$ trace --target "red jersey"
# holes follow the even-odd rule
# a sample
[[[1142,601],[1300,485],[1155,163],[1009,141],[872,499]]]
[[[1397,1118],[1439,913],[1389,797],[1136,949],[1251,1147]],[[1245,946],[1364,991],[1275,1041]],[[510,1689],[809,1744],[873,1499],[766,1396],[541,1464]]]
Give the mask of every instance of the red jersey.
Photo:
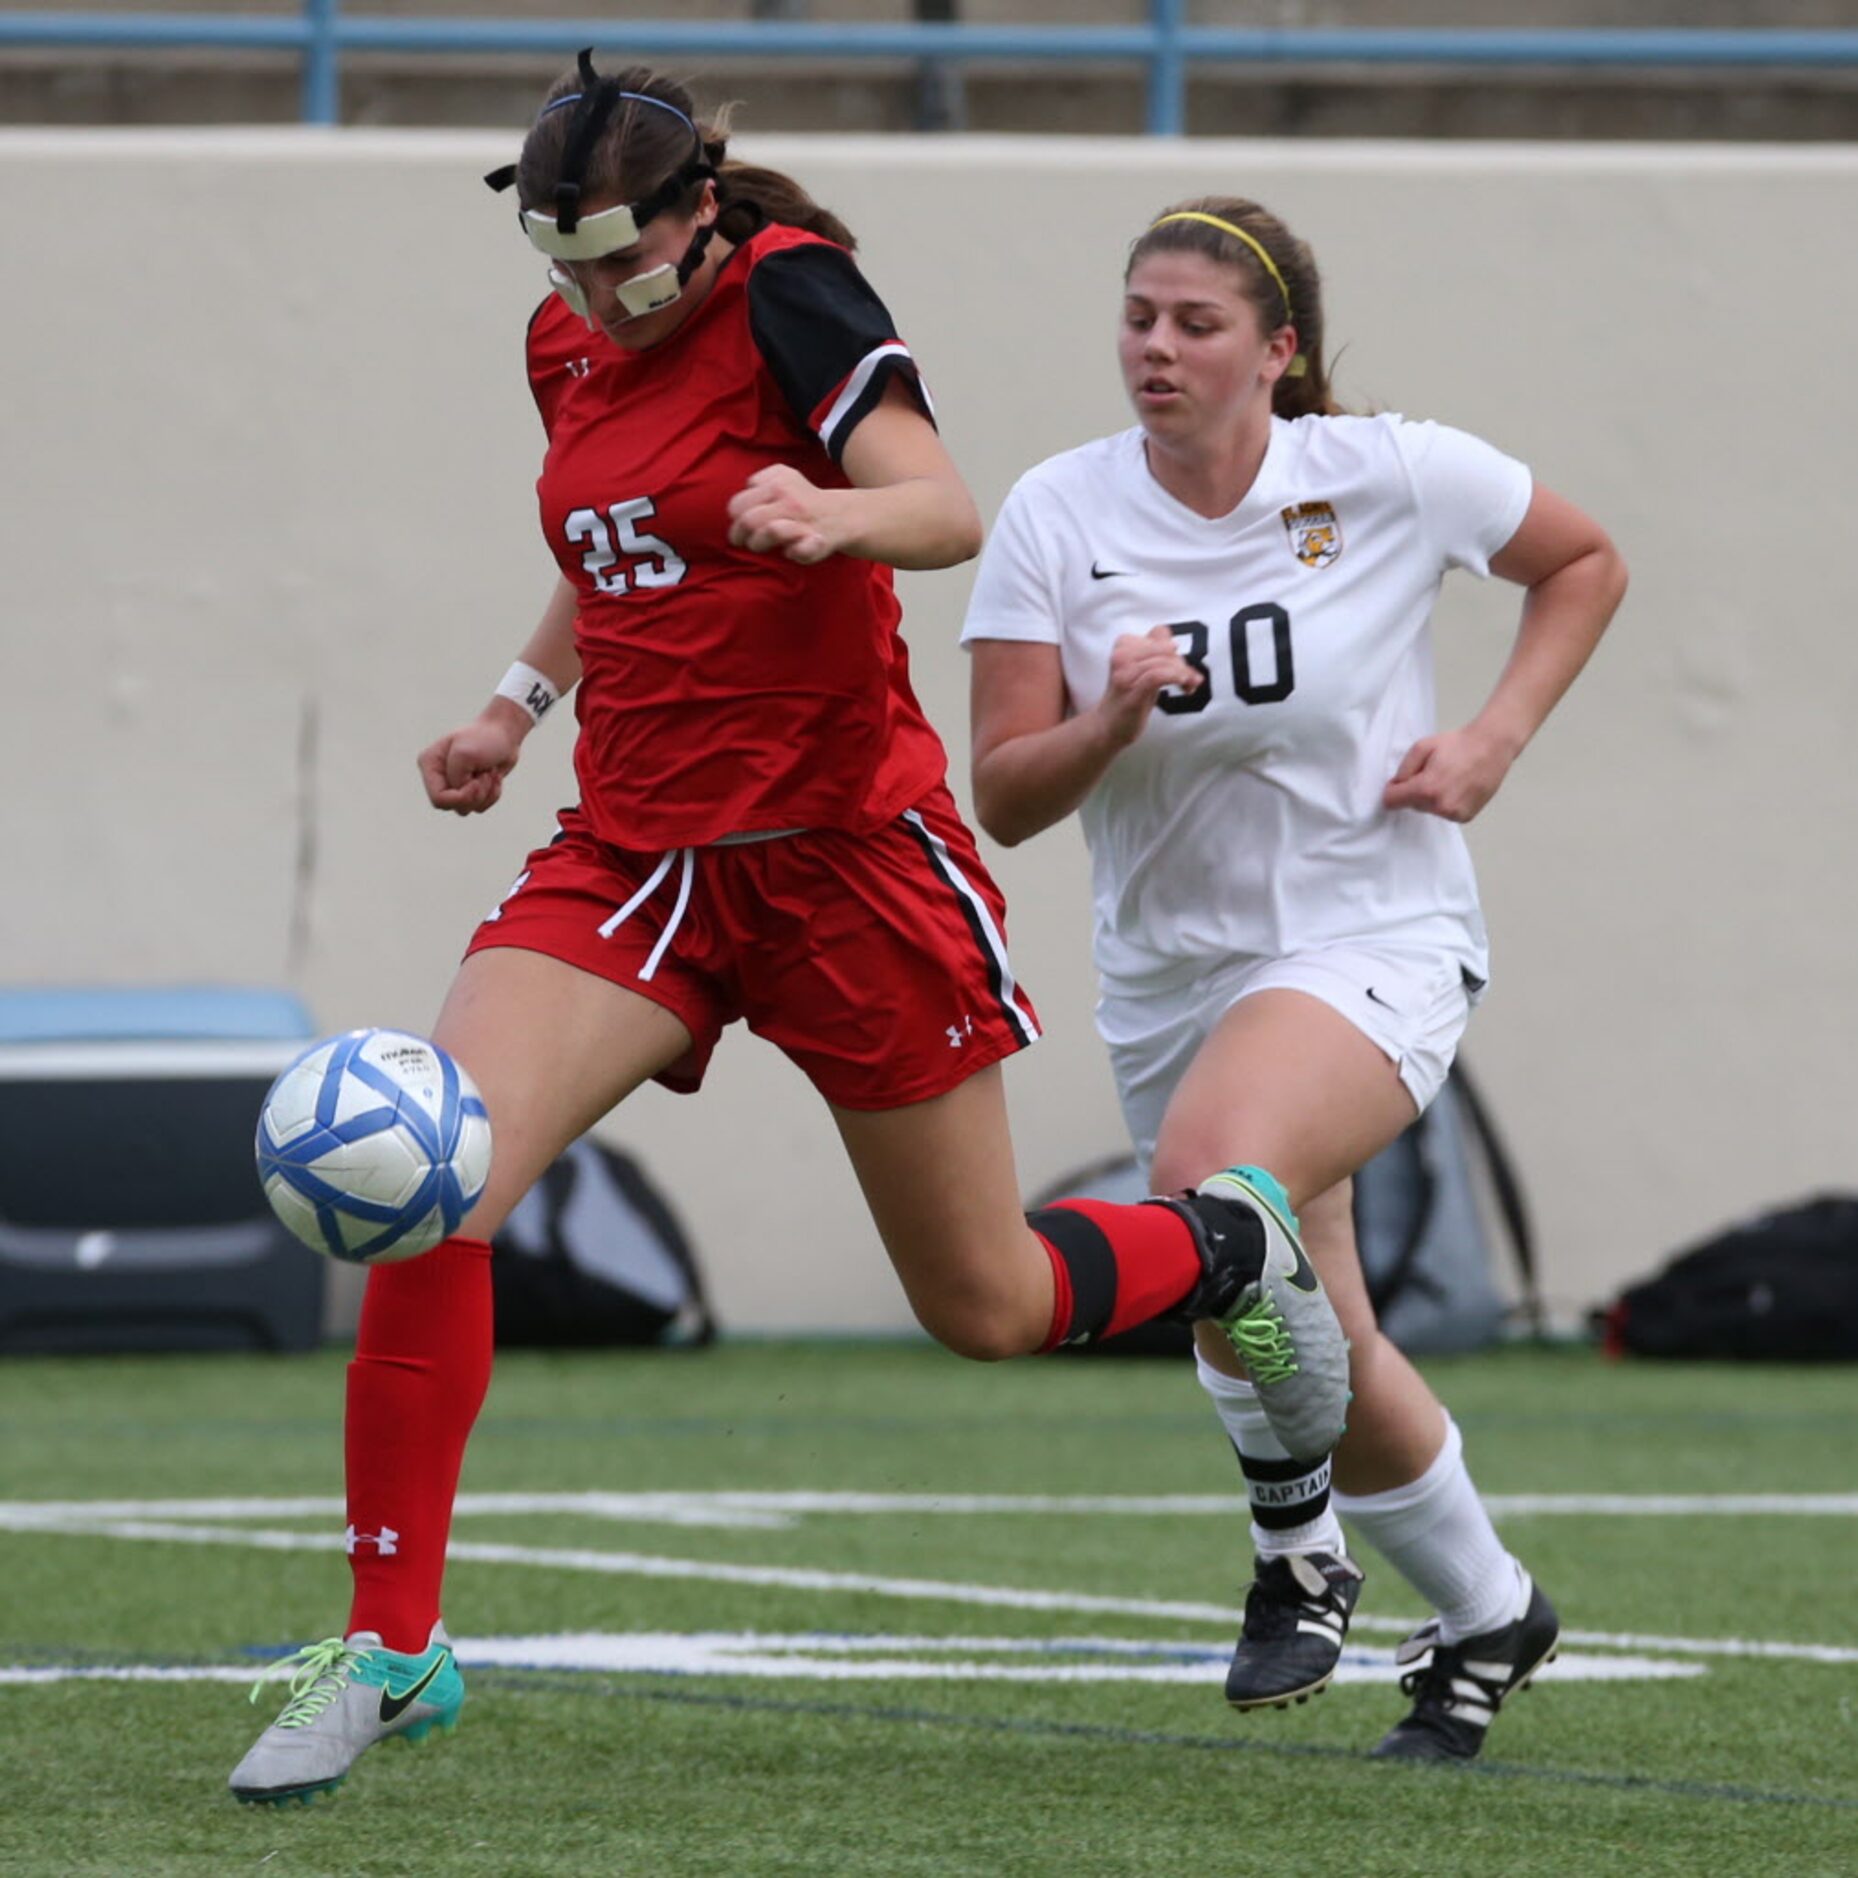
[[[845,249],[792,227],[767,226],[725,259],[705,300],[666,341],[642,353],[626,353],[552,297],[530,322],[528,373],[549,440],[538,489],[542,528],[564,574],[580,592],[575,642],[582,662],[575,761],[585,815],[599,839],[637,851],[705,844],[730,834],[808,827],[868,833],[925,795],[944,777],[947,755],[912,693],[890,568],[838,555],[811,567],[729,545],[727,503],[757,468],[787,462],[821,487],[849,487],[837,462],[853,429],[899,375],[929,411],[910,353]]]

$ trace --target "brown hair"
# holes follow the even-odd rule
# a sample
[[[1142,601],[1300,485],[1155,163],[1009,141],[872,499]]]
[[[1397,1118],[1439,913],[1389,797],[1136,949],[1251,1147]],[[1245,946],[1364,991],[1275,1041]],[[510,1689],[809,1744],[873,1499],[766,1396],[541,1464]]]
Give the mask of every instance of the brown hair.
[[[1288,323],[1295,328],[1305,368],[1300,374],[1280,376],[1273,388],[1272,410],[1276,416],[1337,415],[1344,409],[1333,398],[1323,354],[1323,318],[1320,275],[1311,250],[1275,216],[1255,202],[1242,198],[1204,197],[1169,205],[1131,246],[1125,281],[1140,260],[1156,252],[1193,252],[1236,270],[1244,297],[1254,305],[1266,333]],[[1275,278],[1248,243],[1205,220],[1165,220],[1178,215],[1211,216],[1240,228],[1262,247],[1282,280]]]
[[[730,112],[727,106],[704,121],[688,91],[679,83],[641,66],[601,75],[637,97],[620,100],[590,154],[581,185],[584,199],[640,200],[678,171],[696,153],[691,132],[673,111],[695,124],[705,160],[718,170],[719,230],[727,240],[744,241],[763,220],[795,226],[851,249],[856,241],[843,221],[815,201],[801,185],[783,173],[726,159]],[[554,82],[524,143],[515,176],[524,208],[552,209],[575,110],[548,107],[583,90],[580,69],[571,67]],[[675,207],[677,214],[693,214],[704,184],[695,181]],[[638,98],[655,99],[672,111],[637,102]]]

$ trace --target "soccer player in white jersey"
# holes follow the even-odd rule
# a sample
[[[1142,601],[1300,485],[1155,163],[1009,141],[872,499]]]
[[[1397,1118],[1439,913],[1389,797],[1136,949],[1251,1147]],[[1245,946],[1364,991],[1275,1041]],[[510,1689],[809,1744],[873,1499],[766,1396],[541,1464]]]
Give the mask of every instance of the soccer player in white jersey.
[[[1350,1177],[1433,1099],[1488,975],[1485,933],[1461,825],[1479,813],[1592,652],[1626,587],[1623,560],[1596,523],[1485,441],[1435,423],[1342,414],[1325,376],[1319,276],[1309,249],[1258,204],[1222,196],[1166,210],[1132,245],[1118,351],[1137,426],[1040,463],[1010,493],[985,552],[963,637],[973,651],[974,797],[983,827],[1011,846],[1078,811],[1093,858],[1098,1009],[1130,1132],[1156,1192],[1183,1189],[1240,1160],[1275,1169],[1352,1343],[1353,1409],[1332,1463],[1295,1460],[1273,1438],[1229,1345],[1197,1331],[1198,1369],[1246,1474],[1257,1563],[1226,1695],[1240,1709],[1300,1700],[1330,1680],[1362,1581],[1335,1516],[1338,1507],[1438,1613],[1404,1651],[1411,1709],[1375,1751],[1390,1758],[1470,1759],[1498,1708],[1554,1650],[1556,1612],[1495,1534],[1466,1470],[1458,1429],[1418,1373],[1376,1328],[1352,1235]],[[1429,617],[1444,573],[1497,574],[1526,590],[1513,651],[1487,702],[1466,725],[1436,729]]]

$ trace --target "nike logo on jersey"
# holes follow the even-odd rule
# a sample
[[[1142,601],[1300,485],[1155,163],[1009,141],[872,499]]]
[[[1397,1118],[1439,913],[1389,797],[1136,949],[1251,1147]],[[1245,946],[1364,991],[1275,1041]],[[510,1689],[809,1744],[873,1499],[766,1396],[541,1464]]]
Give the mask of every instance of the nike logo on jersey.
[[[1103,570],[1094,560],[1090,570],[1092,580],[1102,580],[1112,578],[1127,577],[1128,570]]]
[[[383,1725],[392,1723],[428,1688],[445,1666],[449,1656],[449,1651],[442,1651],[437,1659],[418,1681],[398,1695],[383,1686],[378,1717]]]
[[[1398,1015],[1397,1009],[1390,1004],[1383,998],[1379,996],[1373,988],[1369,986],[1364,994],[1371,1001]]]

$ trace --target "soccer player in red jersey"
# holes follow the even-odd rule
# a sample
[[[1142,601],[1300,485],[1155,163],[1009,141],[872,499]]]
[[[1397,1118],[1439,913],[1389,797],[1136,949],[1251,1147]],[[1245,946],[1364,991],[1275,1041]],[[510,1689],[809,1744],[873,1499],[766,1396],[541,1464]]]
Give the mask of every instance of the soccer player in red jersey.
[[[946,788],[944,750],[912,695],[891,570],[955,565],[977,552],[981,527],[910,353],[852,259],[850,234],[787,177],[726,162],[723,129],[698,124],[684,90],[643,68],[603,78],[585,53],[545,101],[512,172],[522,230],[549,259],[553,293],[528,328],[528,373],[547,436],[538,505],[561,575],[536,628],[485,710],[420,755],[432,805],[464,815],[491,808],[538,719],[573,688],[579,798],[472,939],[433,1034],[477,1079],[496,1129],[495,1167],[464,1232],[421,1257],[370,1272],[347,1395],[348,1548],[356,1588],[347,1631],[290,1658],[291,1697],[230,1780],[243,1801],[302,1799],[334,1787],[375,1740],[454,1725],[464,1690],[438,1611],[457,1474],[492,1366],[490,1235],[557,1154],[646,1079],[694,1092],[722,1028],[739,1018],[793,1058],[829,1104],[884,1243],[919,1321],[953,1351],[989,1360],[1109,1335],[1161,1314],[1216,1321],[1236,1340],[1288,1449],[1315,1458],[1334,1445],[1347,1400],[1346,1344],[1276,1189],[1262,1169],[1233,1169],[1194,1193],[1123,1208],[1081,1200],[1022,1214],[998,1064],[1038,1037],[1037,1019],[1006,958],[1003,903]]]

